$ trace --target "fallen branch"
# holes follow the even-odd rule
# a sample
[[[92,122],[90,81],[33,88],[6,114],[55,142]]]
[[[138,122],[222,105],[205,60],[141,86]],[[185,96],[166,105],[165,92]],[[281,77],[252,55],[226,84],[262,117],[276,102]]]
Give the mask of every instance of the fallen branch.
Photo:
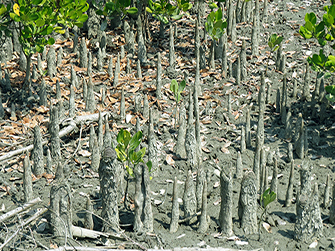
[[[87,121],[97,121],[99,117],[99,112],[94,114],[79,116],[78,116],[72,119],[67,119],[63,121],[62,120],[62,124],[67,125],[66,127],[62,129],[59,133],[60,138],[70,133],[74,130],[77,129],[77,124],[80,124]],[[12,151],[2,156],[0,156],[0,162],[11,158],[15,156],[23,153],[27,151],[31,151],[33,148],[33,143],[32,145]],[[108,112],[104,112],[100,115],[104,116],[109,113]],[[48,141],[44,141],[43,140],[42,145],[44,145],[48,143]]]
[[[75,226],[72,226],[71,229],[73,237],[88,238],[96,239],[100,237],[100,236],[109,237],[109,234],[84,228],[79,227]]]
[[[14,233],[14,234],[9,237],[0,247],[0,251],[1,250],[18,234],[21,231],[23,227],[27,225],[31,222],[35,220],[42,215],[49,209],[45,208],[38,211],[31,217],[28,220],[21,223],[18,228]]]
[[[30,208],[36,204],[42,201],[39,197],[38,197],[26,203],[22,206],[18,207],[13,210],[8,212],[5,214],[0,216],[0,223],[17,214]]]

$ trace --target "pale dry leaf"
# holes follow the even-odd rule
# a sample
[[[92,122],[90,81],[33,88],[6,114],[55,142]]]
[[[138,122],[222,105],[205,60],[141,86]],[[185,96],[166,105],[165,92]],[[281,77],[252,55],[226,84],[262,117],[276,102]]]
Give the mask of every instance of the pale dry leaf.
[[[78,153],[79,154],[84,157],[88,157],[91,156],[91,152],[90,152],[86,150],[82,150],[78,151]]]
[[[171,154],[167,154],[169,155],[166,155],[166,161],[169,165],[173,166],[175,163],[175,161],[173,159]]]
[[[224,147],[223,147],[220,149],[223,153],[228,154],[230,153],[228,149]]]
[[[215,238],[222,238],[222,234],[219,232],[220,233],[215,233],[211,235]]]
[[[241,239],[237,236],[230,236],[232,237],[228,237],[227,240],[232,241],[237,241]]]
[[[264,221],[262,225],[263,227],[268,233],[272,233],[272,229],[270,225],[271,224],[269,224],[265,222]]]
[[[221,199],[220,197],[217,201],[213,202],[213,206],[214,205],[216,206],[220,204],[221,200]]]
[[[310,248],[316,248],[318,244],[318,241],[316,240],[310,244],[309,247]]]
[[[204,147],[201,148],[203,152],[204,151],[206,153],[210,153],[210,150],[208,148]]]
[[[154,202],[155,205],[159,205],[163,202],[160,200],[159,200],[155,199]]]
[[[220,181],[218,181],[214,183],[213,187],[216,188],[220,186]]]

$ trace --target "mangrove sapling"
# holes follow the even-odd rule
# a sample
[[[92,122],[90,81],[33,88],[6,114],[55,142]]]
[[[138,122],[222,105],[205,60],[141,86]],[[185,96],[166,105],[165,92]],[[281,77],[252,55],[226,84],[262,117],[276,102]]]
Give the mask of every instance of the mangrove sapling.
[[[219,7],[214,3],[210,3],[209,6],[210,7],[212,11],[211,12],[208,16],[205,25],[206,30],[211,37],[212,38],[211,57],[210,64],[211,68],[215,68],[214,59],[214,47],[215,49],[214,43],[220,39],[223,35],[225,31],[225,28],[227,28],[227,24],[226,20],[221,19],[223,18],[222,9]],[[217,11],[214,11],[215,8],[218,8]]]
[[[65,28],[75,26],[82,27],[84,22],[88,19],[88,15],[84,13],[88,10],[89,6],[86,0],[74,1],[66,0],[62,1],[42,0],[21,0],[16,3],[13,6],[12,12],[8,13],[10,17],[14,22],[18,23],[18,27],[19,41],[22,46],[22,49],[27,58],[26,75],[25,83],[29,83],[30,79],[30,71],[31,57],[36,52],[42,53],[46,45],[52,45],[55,43],[55,39],[51,35],[53,31],[61,34],[65,34]],[[5,10],[0,5],[1,9]]]
[[[269,188],[264,191],[265,192],[261,195],[260,202],[261,206],[263,210],[263,211],[260,217],[259,222],[259,240],[260,238],[260,232],[261,222],[263,218],[263,217],[267,212],[267,206],[272,202],[276,200],[276,193],[270,190],[272,189]]]
[[[152,14],[153,17],[157,19],[160,23],[160,29],[159,33],[161,38],[164,34],[165,25],[169,24],[170,19],[174,20],[178,20],[182,18],[184,13],[188,16],[188,10],[192,8],[192,4],[187,0],[172,0],[174,1],[166,0],[149,0],[146,9],[147,12]]]
[[[183,80],[178,84],[178,83],[174,78],[171,82],[170,86],[170,90],[173,92],[176,103],[175,104],[175,112],[174,110],[175,118],[175,126],[177,123],[177,118],[179,111],[178,103],[180,102],[181,98],[181,94],[185,88],[186,86],[186,82],[187,81]]]
[[[143,157],[144,157],[146,151],[146,147],[142,148],[136,152],[136,148],[140,145],[142,138],[143,132],[139,131],[132,136],[129,131],[121,129],[117,136],[117,142],[118,144],[115,149],[117,156],[118,160],[122,162],[127,171],[126,180],[126,187],[124,201],[125,208],[127,208],[126,203],[127,199],[129,179],[135,177],[134,173],[134,169],[140,162],[144,163]],[[146,164],[150,174],[152,165],[152,164],[150,160]]]
[[[268,69],[270,59],[273,55],[274,52],[279,49],[280,45],[283,40],[283,37],[281,36],[276,35],[278,34],[272,34],[269,38],[268,45],[271,51],[270,58],[268,58],[266,70],[266,74]]]
[[[314,12],[306,13],[305,18],[304,17],[305,22],[304,26],[301,26],[299,32],[303,38],[308,39],[315,38],[318,42],[322,49],[319,50],[319,54],[313,54],[312,57],[308,56],[307,61],[313,70],[317,72],[317,77],[320,78],[323,76],[327,78],[331,77],[331,73],[335,72],[335,56],[332,54],[326,56],[323,49],[325,45],[329,42],[330,47],[335,48],[334,40],[335,41],[334,35],[335,29],[335,1],[331,0],[331,6],[325,6],[324,9],[327,13],[324,14],[322,19],[317,24],[317,17]],[[329,87],[329,91],[326,91],[330,94],[326,98],[331,101],[334,101],[332,90],[330,89],[335,89],[335,85],[334,87]]]
[[[122,0],[100,1],[96,1],[92,1],[94,7],[97,8],[96,13],[99,15],[103,16],[103,20],[100,28],[103,32],[107,27],[108,20],[114,21],[112,20],[118,18],[121,16],[121,20],[125,18],[128,14],[133,15],[137,14],[138,10],[136,7],[130,7],[133,1],[129,0]]]

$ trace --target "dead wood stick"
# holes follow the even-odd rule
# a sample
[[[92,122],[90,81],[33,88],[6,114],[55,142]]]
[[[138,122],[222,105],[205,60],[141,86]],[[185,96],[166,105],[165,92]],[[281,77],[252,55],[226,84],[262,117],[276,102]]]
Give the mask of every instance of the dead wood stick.
[[[26,203],[22,206],[18,207],[13,210],[10,211],[5,214],[0,216],[0,223],[15,215],[16,215],[21,212],[26,210],[38,203],[42,201],[39,197],[36,198]]]
[[[79,124],[86,121],[97,121],[99,117],[99,116],[98,112],[94,114],[79,116],[78,116],[72,119],[68,119],[63,121],[62,124],[66,124],[68,125],[59,132],[59,137],[62,137],[70,133],[77,128],[77,124]],[[0,156],[0,162],[11,158],[15,156],[23,153],[27,151],[31,151],[33,148],[33,143],[32,145],[12,151],[2,156]],[[103,111],[102,116],[104,116],[109,113]],[[48,141],[44,141],[43,140],[42,145],[44,145],[48,143]]]
[[[100,237],[100,236],[109,237],[109,234],[84,228],[75,226],[72,226],[71,229],[73,237],[88,238],[96,239]]]
[[[190,220],[194,217],[199,216],[201,215],[201,211],[198,212],[190,216],[185,218],[178,221],[178,223],[182,223],[186,222]]]
[[[42,215],[49,209],[45,208],[44,208],[39,211],[38,211],[31,217],[27,220],[21,223],[17,229],[14,233],[14,234],[9,237],[0,247],[0,251],[1,250],[18,234],[21,231],[23,227],[27,225],[31,222],[35,220]]]

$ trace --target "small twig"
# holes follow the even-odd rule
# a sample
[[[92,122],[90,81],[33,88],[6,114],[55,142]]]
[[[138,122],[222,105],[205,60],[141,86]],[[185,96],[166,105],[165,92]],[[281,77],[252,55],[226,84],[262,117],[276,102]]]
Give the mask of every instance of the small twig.
[[[64,164],[64,166],[68,163],[70,159],[74,158],[80,146],[82,134],[83,126],[81,121],[80,126],[80,131],[79,135],[78,144],[74,152],[71,157],[67,159],[67,160]]]
[[[22,229],[22,228],[42,215],[49,209],[45,208],[43,209],[42,209],[36,213],[26,221],[25,221],[19,225],[18,229],[14,232],[14,234],[7,239],[0,247],[0,251],[1,250],[16,236]]]
[[[24,236],[25,237],[29,239],[31,239],[38,245],[43,248],[47,250],[50,249],[48,247],[44,245],[40,242],[34,238],[30,236],[20,232],[19,234]]]
[[[26,203],[22,206],[15,209],[6,213],[6,214],[0,216],[0,223],[13,216],[18,214],[19,213],[28,209],[36,204],[40,202],[42,202],[42,200],[38,197]]]

